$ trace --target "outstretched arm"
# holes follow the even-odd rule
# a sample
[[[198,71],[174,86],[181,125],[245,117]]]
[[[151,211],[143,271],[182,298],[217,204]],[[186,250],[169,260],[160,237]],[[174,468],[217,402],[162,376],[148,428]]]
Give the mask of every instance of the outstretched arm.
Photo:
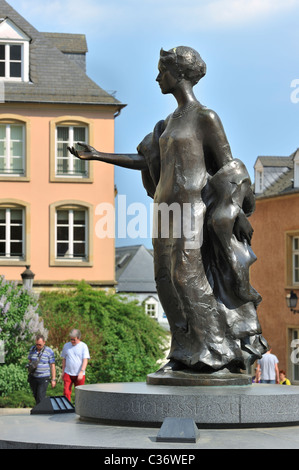
[[[83,150],[76,150],[73,146],[72,148],[68,147],[70,153],[79,158],[83,160],[96,160],[116,165],[125,168],[137,170],[143,170],[147,169],[147,165],[145,159],[142,155],[138,154],[115,154],[100,152],[95,149],[91,146],[83,143],[77,143]]]

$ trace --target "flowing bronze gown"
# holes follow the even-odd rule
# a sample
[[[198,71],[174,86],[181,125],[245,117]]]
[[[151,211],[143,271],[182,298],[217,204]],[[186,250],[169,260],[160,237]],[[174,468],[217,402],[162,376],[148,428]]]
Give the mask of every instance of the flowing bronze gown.
[[[181,116],[171,115],[164,121],[158,122],[153,132],[144,138],[137,150],[146,159],[147,169],[142,171],[143,185],[157,207],[164,203],[170,208],[174,205],[181,207],[180,236],[176,233],[178,222],[174,217],[168,217],[169,233],[166,238],[161,230],[161,220],[157,219],[156,235],[153,239],[156,284],[159,297],[170,325],[172,340],[169,358],[182,364],[188,368],[203,372],[226,369],[235,372],[245,369],[267,351],[267,344],[262,335],[256,309],[261,300],[260,295],[251,287],[249,279],[249,268],[256,259],[247,236],[241,234],[250,233],[251,227],[247,218],[254,210],[255,204],[249,176],[243,162],[231,157],[230,149],[220,120],[216,114],[198,103]],[[192,230],[184,230],[187,222],[191,223]],[[187,219],[182,216],[185,209],[189,210]]]

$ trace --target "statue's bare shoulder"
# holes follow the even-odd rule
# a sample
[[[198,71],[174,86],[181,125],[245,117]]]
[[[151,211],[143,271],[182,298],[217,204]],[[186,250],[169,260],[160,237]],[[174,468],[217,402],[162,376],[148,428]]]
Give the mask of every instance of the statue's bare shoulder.
[[[217,113],[213,110],[199,104],[198,109],[198,116],[201,120],[202,124],[203,124],[209,128],[222,128],[222,124],[220,118]]]

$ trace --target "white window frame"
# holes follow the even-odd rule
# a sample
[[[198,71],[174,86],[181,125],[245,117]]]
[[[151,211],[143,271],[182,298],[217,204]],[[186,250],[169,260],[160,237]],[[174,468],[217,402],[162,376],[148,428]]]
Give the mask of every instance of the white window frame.
[[[156,301],[151,299],[147,299],[145,303],[145,312],[149,317],[154,319],[157,320],[158,318],[158,305]]]
[[[5,237],[5,255],[0,257],[0,259],[5,260],[25,260],[25,251],[24,253],[25,247],[25,219],[24,208],[20,207],[12,208],[0,207],[0,210],[5,210],[5,222],[0,224],[1,227],[5,227],[6,236]],[[11,230],[10,230],[12,226],[19,226],[22,225],[22,240],[12,240],[11,237]],[[22,243],[22,256],[11,256],[11,243]],[[11,221],[11,211],[15,211],[22,211],[22,224],[16,224]],[[0,241],[3,243],[3,240]]]
[[[30,48],[29,44],[32,39],[23,31],[11,20],[8,17],[0,22],[0,44],[4,45],[6,50],[5,57],[6,70],[5,77],[0,77],[0,81],[18,81],[29,82],[29,54]],[[9,61],[10,57],[9,48],[10,45],[21,45],[21,77],[10,77],[9,68]]]
[[[25,137],[26,139],[25,125],[21,123],[14,123],[8,124],[0,122],[0,125],[6,127],[5,136],[4,142],[5,142],[6,149],[4,157],[4,164],[6,171],[4,169],[3,173],[0,169],[0,176],[14,177],[19,176],[25,176],[25,154],[26,148]],[[22,127],[22,155],[20,155],[22,162],[22,170],[15,173],[11,172],[13,166],[12,164],[14,156],[11,153],[11,145],[12,141],[11,136],[11,126],[17,126]]]
[[[299,188],[299,162],[297,161],[295,161],[294,164],[294,188]]]
[[[89,247],[88,246],[88,212],[86,208],[71,209],[60,207],[55,210],[55,257],[56,261],[71,261],[77,262],[84,261],[84,262],[88,260]],[[81,241],[74,240],[74,228],[83,226],[75,223],[74,218],[74,212],[84,212],[85,223],[84,227],[85,231],[85,241],[79,242]],[[57,238],[58,232],[58,227],[68,227],[68,240],[60,240]],[[79,243],[85,245],[85,256],[82,257],[74,255],[74,246]],[[63,211],[68,212],[68,223],[64,224],[58,223],[58,213]],[[67,256],[58,256],[58,244],[61,243],[68,245]]]
[[[290,362],[291,368],[291,375],[290,380],[293,385],[297,385],[299,382],[299,365],[298,363],[291,360]],[[293,341],[294,341],[296,345],[299,338],[299,329],[295,328],[290,329],[291,338],[290,345],[292,345]],[[291,348],[290,348],[290,358],[295,349]]]
[[[255,191],[258,195],[258,193],[262,193],[264,188],[264,174],[263,170],[259,169],[256,169],[255,178]]]
[[[0,40],[0,45],[4,45],[5,49],[5,55],[4,59],[0,59],[0,63],[4,62],[5,66],[5,72],[4,76],[0,77],[0,78],[18,81],[22,81],[23,80],[24,72],[24,43],[4,42]],[[19,60],[11,60],[10,55],[10,50],[11,46],[20,46],[21,48],[21,59]],[[13,63],[20,63],[21,65],[21,69],[20,76],[16,77],[12,77],[10,74],[10,64]]]
[[[294,158],[294,188],[299,188],[299,150],[297,150],[297,151]]]
[[[255,170],[255,193],[257,193],[258,194],[263,192],[264,190],[264,168],[259,158],[256,163],[254,168]]]
[[[74,138],[74,132],[75,128],[85,128],[85,139],[86,143],[89,142],[89,129],[86,124],[78,125],[57,124],[55,130],[55,176],[58,178],[80,178],[84,179],[89,177],[89,170],[88,161],[84,162],[85,164],[85,172],[81,174],[74,171],[75,167],[75,162],[77,158],[69,152],[67,157],[58,157],[58,143],[66,143],[70,147],[74,147],[77,143]],[[69,163],[69,171],[66,173],[58,173],[58,159],[66,159]],[[68,141],[58,141],[58,128],[68,128]]]
[[[293,284],[299,284],[299,236],[294,236],[292,240],[292,272]],[[296,246],[297,243],[297,248]]]

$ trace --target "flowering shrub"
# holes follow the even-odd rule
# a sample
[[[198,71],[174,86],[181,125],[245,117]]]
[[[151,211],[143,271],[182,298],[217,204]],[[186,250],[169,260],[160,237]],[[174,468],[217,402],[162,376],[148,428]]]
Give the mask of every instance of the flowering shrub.
[[[48,332],[44,327],[43,321],[39,318],[39,308],[37,295],[31,291],[26,289],[22,286],[18,286],[16,282],[6,281],[2,275],[0,278],[0,341],[4,344],[5,360],[6,365],[19,363],[22,364],[27,362],[27,357],[29,348],[34,340],[35,336],[39,333],[47,337]]]

